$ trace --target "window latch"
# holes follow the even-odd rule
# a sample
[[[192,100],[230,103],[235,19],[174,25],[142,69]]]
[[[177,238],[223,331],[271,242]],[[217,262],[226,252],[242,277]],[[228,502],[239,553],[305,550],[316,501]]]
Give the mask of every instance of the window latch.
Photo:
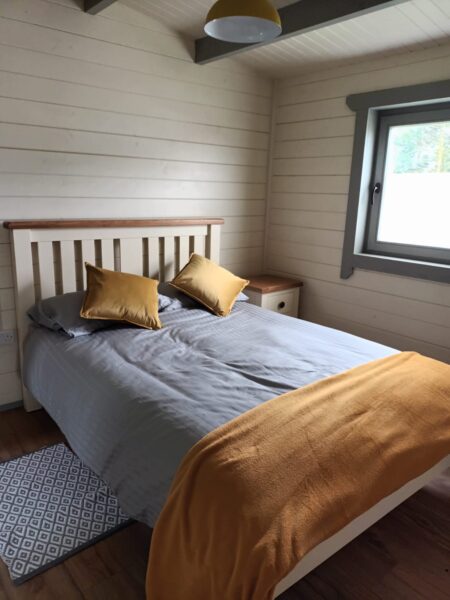
[[[372,192],[370,202],[371,206],[375,205],[374,204],[375,198],[375,194],[379,194],[381,191],[381,183],[375,183],[375,184],[372,189]]]

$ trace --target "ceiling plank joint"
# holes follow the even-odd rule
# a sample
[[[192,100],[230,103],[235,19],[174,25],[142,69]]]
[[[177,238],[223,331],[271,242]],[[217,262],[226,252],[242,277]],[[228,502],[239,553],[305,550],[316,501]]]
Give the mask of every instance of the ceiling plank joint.
[[[298,1],[279,9],[282,25],[282,34],[274,40],[260,44],[240,44],[225,42],[208,37],[197,39],[195,43],[195,63],[204,64],[237,54],[242,52],[297,35],[311,31],[365,14],[401,3],[408,0],[298,0]]]
[[[84,11],[88,13],[93,15],[97,14],[108,7],[117,0],[84,0]]]

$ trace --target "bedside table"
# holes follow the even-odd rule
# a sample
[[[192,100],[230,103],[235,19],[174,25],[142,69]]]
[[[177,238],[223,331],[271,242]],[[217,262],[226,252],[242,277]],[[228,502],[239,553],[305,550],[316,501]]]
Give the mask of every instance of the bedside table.
[[[293,317],[298,317],[300,289],[303,285],[301,281],[272,275],[262,275],[249,278],[251,283],[242,291],[248,296],[251,303],[261,307]]]

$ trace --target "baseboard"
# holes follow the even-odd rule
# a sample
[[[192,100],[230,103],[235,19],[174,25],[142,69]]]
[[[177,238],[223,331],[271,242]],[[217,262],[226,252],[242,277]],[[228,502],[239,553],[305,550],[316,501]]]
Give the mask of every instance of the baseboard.
[[[22,401],[18,401],[18,402],[9,403],[9,404],[0,405],[0,412],[3,412],[23,407],[23,403]]]

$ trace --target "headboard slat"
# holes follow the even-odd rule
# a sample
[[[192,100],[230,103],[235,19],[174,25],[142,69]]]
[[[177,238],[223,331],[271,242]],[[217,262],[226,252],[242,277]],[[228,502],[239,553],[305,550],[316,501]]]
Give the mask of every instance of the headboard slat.
[[[120,248],[121,270],[124,272],[142,276],[144,272],[143,267],[143,245],[141,237],[134,239],[122,239],[120,243]]]
[[[76,291],[76,280],[75,257],[75,251],[74,242],[65,240],[60,242],[61,263],[62,283],[62,287],[63,293],[74,292]],[[62,268],[63,264],[65,268]]]
[[[163,240],[163,260],[162,264],[164,265],[164,280],[168,281],[174,278],[175,274],[175,239],[170,237],[165,237]]]
[[[101,263],[103,268],[110,270],[114,270],[114,239],[101,239]]]
[[[218,224],[212,224],[210,227],[210,235],[206,239],[206,252],[208,257],[213,261],[219,263],[220,261],[220,253],[221,231],[221,226]]]
[[[194,251],[196,254],[205,255],[205,247],[206,249],[205,242],[205,238],[201,236],[195,236],[194,241]]]
[[[187,236],[180,236],[179,241],[179,266],[180,270],[182,269],[184,265],[188,262],[189,258],[189,237]]]
[[[54,263],[53,244],[52,242],[39,242],[37,246],[38,248],[38,269],[39,273],[41,297],[45,298],[53,296],[56,294],[56,289]]]
[[[95,265],[96,261],[95,260],[95,239],[82,239],[81,242],[82,253],[82,257],[83,267],[85,262],[89,262],[91,264]],[[83,281],[85,287],[86,285],[86,272],[84,268],[82,268],[83,274]]]
[[[151,278],[159,278],[159,252],[159,238],[152,237],[148,239],[148,276]]]

